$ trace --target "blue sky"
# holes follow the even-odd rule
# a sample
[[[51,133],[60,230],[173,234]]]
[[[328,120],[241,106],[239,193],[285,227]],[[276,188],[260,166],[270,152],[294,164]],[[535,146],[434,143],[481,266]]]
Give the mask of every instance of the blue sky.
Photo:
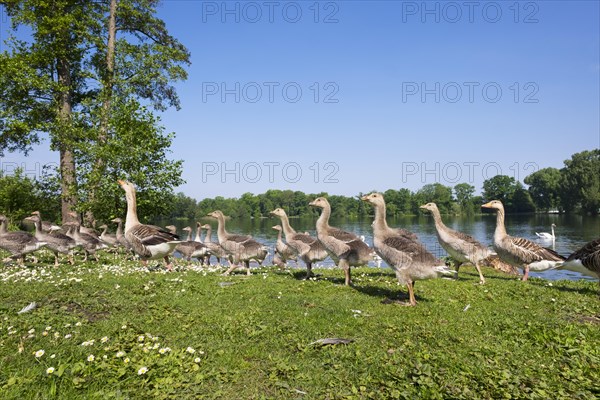
[[[479,189],[484,179],[502,173],[520,179],[539,168],[560,166],[573,153],[600,147],[600,13],[598,1],[507,2],[305,1],[216,2],[171,0],[163,2],[159,12],[172,34],[188,47],[193,57],[188,80],[177,85],[183,109],[166,111],[161,117],[166,130],[177,132],[171,157],[185,160],[183,192],[195,198],[239,196],[246,192],[261,193],[269,189],[288,189],[349,195],[376,190],[406,187],[414,191],[428,183],[438,182],[451,186],[466,181]],[[57,160],[57,156],[41,148],[26,159],[18,154],[8,155],[2,162],[26,162],[28,166]]]

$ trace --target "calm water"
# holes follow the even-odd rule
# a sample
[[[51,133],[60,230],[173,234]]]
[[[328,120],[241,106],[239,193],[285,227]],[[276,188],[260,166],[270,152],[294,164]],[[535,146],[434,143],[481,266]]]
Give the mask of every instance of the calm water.
[[[553,215],[538,214],[534,215],[510,215],[505,218],[506,229],[510,235],[524,237],[552,249],[552,243],[538,240],[534,232],[551,232],[550,227],[552,222],[558,226],[555,230],[556,238],[554,249],[559,253],[566,256],[586,243],[600,236],[600,217],[595,217],[572,215]],[[484,244],[491,246],[496,222],[495,214],[466,217],[443,216],[445,224],[451,228],[471,235]],[[438,244],[432,217],[425,215],[414,217],[388,219],[388,224],[392,227],[401,227],[415,232],[430,251],[439,257],[447,254]],[[272,227],[280,222],[277,218],[264,218],[262,219],[234,220],[227,221],[227,230],[231,233],[251,234],[257,240],[274,249],[277,233]],[[372,246],[372,219],[356,220],[342,220],[331,218],[330,225],[365,236],[365,241]],[[560,270],[537,273],[533,272],[529,275],[551,280],[568,279],[597,279],[596,275],[584,276],[576,272]],[[315,236],[315,218],[290,219],[291,226],[298,232],[306,231]],[[180,233],[182,228],[187,225],[195,227],[195,221],[176,221]],[[204,222],[213,225],[213,241],[216,241],[216,221],[207,218]],[[318,265],[331,267],[334,263],[328,258]],[[273,251],[271,251],[267,262],[271,260]],[[162,227],[172,222],[162,222]],[[372,267],[377,265],[372,261]]]

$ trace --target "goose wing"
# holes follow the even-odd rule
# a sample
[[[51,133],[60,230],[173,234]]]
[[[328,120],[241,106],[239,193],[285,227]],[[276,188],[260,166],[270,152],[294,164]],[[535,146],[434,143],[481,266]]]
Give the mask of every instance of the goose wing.
[[[291,239],[287,244],[294,249],[300,256],[307,253],[311,250],[311,246],[313,246],[318,240],[308,235],[300,233],[295,233],[297,234],[292,235]]]
[[[520,258],[526,263],[529,264],[534,262],[543,260],[554,261],[564,261],[565,258],[553,250],[541,246],[531,241],[523,238],[507,236],[504,241],[507,245],[507,249]]]
[[[171,233],[163,228],[152,225],[148,225],[140,224],[131,228],[131,229],[128,233],[143,244],[145,246],[151,246],[173,241],[179,241],[179,236],[175,234]]]
[[[380,246],[379,251],[381,256],[390,264],[398,265],[405,263],[412,263],[417,262],[429,265],[441,265],[442,263],[419,242],[406,238],[406,237],[394,235],[388,237],[383,240],[383,246]]]
[[[600,238],[595,240],[588,243],[581,248],[570,255],[566,260],[568,262],[578,260],[580,260],[583,265],[590,270],[600,274]]]

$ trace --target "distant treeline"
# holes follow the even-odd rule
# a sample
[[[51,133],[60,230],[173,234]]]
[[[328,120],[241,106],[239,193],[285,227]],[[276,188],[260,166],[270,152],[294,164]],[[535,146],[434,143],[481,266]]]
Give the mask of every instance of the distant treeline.
[[[405,188],[384,190],[388,216],[414,215],[419,213],[419,206],[428,202],[436,202],[442,213],[468,215],[481,212],[480,204],[493,199],[502,200],[508,213],[544,211],[552,210],[597,215],[600,207],[600,149],[575,153],[562,169],[545,168],[527,176],[524,181],[528,188],[510,176],[499,175],[484,181],[482,195],[476,195],[474,186],[467,183],[461,183],[451,187],[438,183],[428,184],[415,192]],[[245,193],[239,198],[214,197],[197,201],[182,193],[163,196],[166,200],[159,201],[143,191],[138,192],[139,215],[146,221],[168,218],[198,219],[217,209],[234,218],[265,217],[272,210],[278,207],[284,208],[290,216],[315,216],[319,213],[307,205],[310,201],[319,196],[327,196],[332,206],[332,215],[338,217],[361,217],[373,214],[372,209],[359,200],[360,193],[352,197],[321,193],[307,194],[299,191],[283,190],[270,190],[262,194]],[[0,172],[0,211],[16,223],[33,211],[40,210],[45,220],[60,221],[60,192],[55,180],[43,178],[35,179],[18,170],[8,176]],[[124,195],[117,197],[118,203],[116,209],[121,210],[119,216],[123,217],[125,213]]]
[[[480,212],[482,203],[494,199],[501,200],[509,213],[544,212],[555,210],[561,212],[579,212],[596,215],[600,206],[600,150],[596,149],[575,154],[566,162],[563,169],[545,168],[527,176],[524,180],[528,188],[512,177],[504,175],[498,175],[484,181],[481,195],[475,195],[475,187],[467,183],[461,183],[451,187],[436,183],[424,185],[421,189],[415,192],[405,188],[387,190],[383,192],[386,200],[388,216],[413,215],[419,213],[419,206],[428,202],[435,202],[443,214],[462,214],[467,215]],[[216,209],[222,210],[225,214],[234,218],[265,217],[274,208],[283,207],[290,216],[315,216],[319,213],[307,205],[311,200],[319,196],[327,196],[332,206],[332,216],[360,217],[372,214],[372,209],[359,200],[360,193],[352,197],[323,193],[307,194],[299,191],[283,190],[270,190],[262,194],[245,193],[239,198],[228,198],[220,197],[204,199],[198,202],[182,193],[175,195],[173,211],[166,217],[174,218],[197,219]]]

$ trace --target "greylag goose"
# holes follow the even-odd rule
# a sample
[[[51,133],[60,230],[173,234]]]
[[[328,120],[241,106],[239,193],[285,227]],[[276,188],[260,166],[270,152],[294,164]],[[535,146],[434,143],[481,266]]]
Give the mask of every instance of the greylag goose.
[[[125,224],[125,237],[135,253],[141,257],[143,265],[147,267],[147,261],[157,259],[163,258],[165,262],[166,268],[170,271],[172,267],[168,257],[175,249],[178,244],[181,243],[178,236],[169,232],[162,228],[157,226],[144,224],[140,224],[137,214],[137,208],[135,188],[132,183],[120,179],[118,182],[125,192],[127,203],[127,214]]]
[[[562,269],[581,270],[582,267],[598,275],[600,285],[600,238],[586,244],[582,247],[567,257],[567,258],[560,268]]]
[[[194,239],[194,241],[202,243],[204,243],[204,241],[202,239],[202,225],[200,222],[196,222],[196,235]]]
[[[286,262],[289,260],[297,260],[296,251],[282,240],[282,229],[281,225],[276,225],[271,228],[277,230],[278,234],[275,248],[276,252],[272,262],[281,269],[285,269]]]
[[[472,237],[464,233],[453,230],[447,227],[443,222],[438,208],[435,203],[428,203],[419,207],[422,209],[428,210],[433,216],[438,241],[447,253],[458,262],[456,269],[456,276],[458,276],[459,267],[464,263],[469,263],[475,266],[479,274],[480,280],[479,284],[485,284],[485,279],[481,270],[481,262],[487,258],[493,255],[492,251]]]
[[[286,212],[282,208],[278,208],[270,212],[270,213],[280,218],[283,231],[287,243],[296,253],[306,265],[307,271],[306,280],[312,276],[312,264],[316,262],[324,260],[328,255],[327,251],[323,244],[317,239],[312,237],[307,233],[297,233],[291,226]]]
[[[120,218],[116,218],[110,221],[117,224],[117,227],[115,236],[118,243],[121,246],[128,250],[132,250],[132,248],[125,237],[124,232],[123,234],[122,219]]]
[[[72,251],[78,245],[75,240],[68,236],[59,232],[48,233],[43,231],[43,227],[40,212],[36,211],[29,217],[25,218],[25,219],[34,223],[35,229],[35,236],[38,241],[47,243],[47,247],[54,253],[55,259],[55,266],[58,267],[59,263],[59,253],[64,254],[68,254],[70,264],[73,265],[74,261]],[[54,229],[60,229],[57,225]]]
[[[263,262],[268,253],[268,248],[250,237],[251,236],[232,234],[228,233],[225,228],[225,217],[221,211],[215,210],[207,215],[217,219],[218,223],[217,236],[220,244],[227,254],[231,255],[234,262],[230,261],[231,267],[224,273],[227,275],[237,268],[239,263],[243,262],[247,271],[247,275],[251,275],[249,261],[254,260],[260,264]]]
[[[522,280],[527,281],[530,269],[536,271],[543,271],[556,268],[566,259],[554,251],[550,249],[543,247],[524,238],[512,237],[507,234],[504,223],[505,214],[503,204],[497,200],[493,200],[481,206],[485,208],[495,209],[497,214],[496,226],[494,236],[494,248],[499,257],[504,261],[516,267],[524,268],[524,272]]]
[[[34,236],[26,232],[16,231],[8,231],[8,221],[5,215],[0,215],[0,248],[1,248],[11,253],[10,258],[17,259],[18,264],[23,264],[24,262],[25,254],[36,251],[48,244],[42,241],[37,240]]]
[[[221,259],[227,257],[227,254],[223,248],[217,243],[212,242],[211,235],[212,237],[212,228],[210,224],[205,224],[200,227],[207,230],[204,243],[207,247],[209,251],[210,255],[214,255],[217,259],[218,264],[221,265]],[[210,262],[210,258],[208,261]]]
[[[338,267],[344,270],[345,278],[345,285],[351,285],[351,277],[350,266],[366,265],[372,259],[373,251],[356,235],[328,225],[331,212],[331,207],[328,201],[323,197],[319,197],[308,205],[322,209],[321,214],[316,223],[317,235],[318,239],[324,246],[331,257],[338,261]]]
[[[102,242],[109,247],[114,247],[118,244],[116,236],[116,234],[111,234],[107,232],[108,228],[109,227],[105,224],[102,225],[98,228],[103,230],[102,231],[99,237],[99,238]]]
[[[100,261],[95,252],[108,247],[94,236],[86,233],[81,232],[81,225],[77,222],[71,222],[71,223],[63,225],[68,227],[66,235],[74,239],[76,243],[84,249],[85,256],[84,257],[84,261],[87,261],[89,255],[93,255],[96,261]]]
[[[392,229],[387,225],[386,216],[386,206],[384,198],[380,193],[372,193],[361,197],[362,200],[374,206],[375,212],[373,227],[375,250],[395,272],[398,282],[407,286],[409,293],[409,306],[415,306],[417,302],[414,293],[414,281],[435,278],[443,275],[455,274],[446,265],[427,250],[424,245],[417,240],[415,235],[405,230]]]
[[[202,243],[195,241],[191,240],[192,231],[191,227],[187,226],[181,230],[188,232],[188,236],[186,240],[178,244],[175,250],[179,252],[187,261],[191,261],[191,258],[200,258],[202,262],[208,252],[208,248]],[[176,233],[176,228],[172,225],[167,227],[167,229],[170,229],[172,233]]]
[[[540,233],[536,232],[534,233],[542,240],[551,241],[549,240],[554,241],[555,239],[555,234],[554,229],[556,226],[553,222],[551,225],[551,232],[553,233],[543,232]]]

